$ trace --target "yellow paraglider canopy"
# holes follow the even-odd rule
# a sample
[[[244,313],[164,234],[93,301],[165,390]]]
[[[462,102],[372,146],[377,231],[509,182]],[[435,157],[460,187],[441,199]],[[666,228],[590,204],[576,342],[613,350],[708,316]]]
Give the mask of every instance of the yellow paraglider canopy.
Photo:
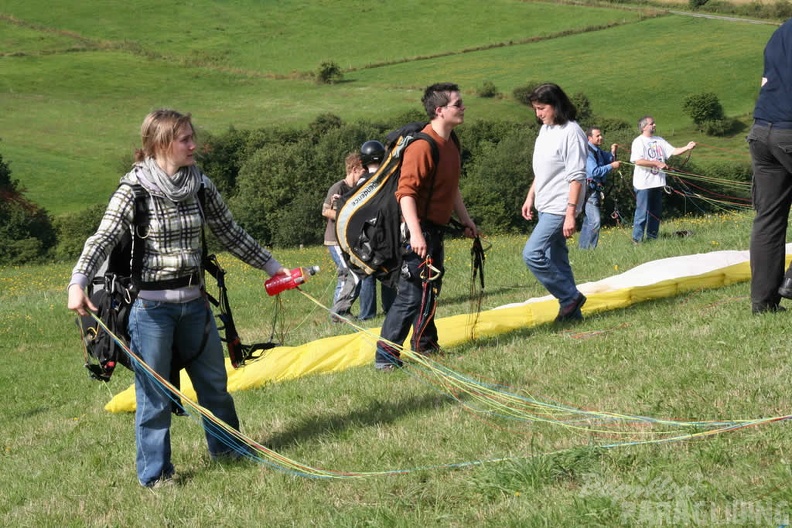
[[[625,307],[648,300],[674,296],[686,291],[717,288],[749,280],[750,270],[747,251],[720,251],[710,253],[676,257],[646,263],[624,273],[598,281],[579,285],[579,289],[589,298],[582,312],[588,314]],[[325,338],[292,347],[278,347],[270,350],[260,358],[236,369],[226,360],[229,391],[240,391],[260,387],[266,384],[313,374],[336,372],[363,365],[373,365],[374,355],[379,328],[349,334]],[[553,321],[557,314],[559,304],[552,296],[546,296],[481,312],[475,323],[475,329],[470,328],[474,318],[466,314],[436,319],[441,347],[448,348],[466,342],[474,332],[477,337],[488,337]],[[112,412],[131,412],[135,410],[134,385],[117,395],[104,407]],[[186,372],[182,371],[181,390],[188,397],[195,400],[195,394]]]

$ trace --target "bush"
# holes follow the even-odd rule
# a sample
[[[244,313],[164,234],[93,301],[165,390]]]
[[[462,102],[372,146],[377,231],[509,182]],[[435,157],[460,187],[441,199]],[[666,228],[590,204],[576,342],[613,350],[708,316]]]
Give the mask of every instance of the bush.
[[[326,61],[321,63],[315,74],[316,81],[320,84],[334,84],[343,80],[343,73],[339,65],[332,61]]]
[[[215,136],[208,135],[202,142],[202,146],[199,157],[199,162],[202,169],[211,179],[226,200],[234,195],[236,189],[238,173],[244,160],[244,148],[251,134],[247,131],[239,131],[231,127],[225,135]]]
[[[545,84],[545,80],[541,82],[532,82],[523,86],[516,87],[512,92],[513,98],[518,102],[523,104],[527,106],[531,106],[531,103],[529,99],[530,94],[534,91],[534,89],[542,84]]]
[[[0,265],[22,264],[41,261],[47,256],[55,245],[57,240],[56,232],[52,224],[52,220],[46,210],[25,198],[19,189],[17,181],[11,179],[11,169],[0,154],[0,238],[3,242],[0,246]]]
[[[576,121],[581,127],[585,128],[592,125],[592,121],[593,113],[590,100],[584,93],[580,92],[570,95],[570,100],[577,110],[577,114]]]
[[[385,135],[409,122],[428,120],[418,108],[407,113],[386,118],[380,123],[362,122],[346,123],[334,114],[321,114],[305,128],[297,129],[265,128],[242,133],[232,129],[228,133],[233,138],[211,138],[207,150],[209,156],[223,151],[223,158],[239,166],[235,191],[228,201],[237,220],[255,237],[266,244],[288,247],[303,244],[321,243],[326,221],[321,215],[321,204],[329,187],[344,176],[343,160],[347,153],[358,148],[365,140],[376,139],[384,142]],[[538,129],[533,119],[525,122],[479,120],[462,126],[458,130],[462,145],[463,172],[460,184],[468,210],[486,233],[525,232],[529,227],[521,217],[520,210],[532,178],[531,168],[533,147]],[[615,223],[610,214],[616,209],[627,222],[631,221],[635,203],[632,186],[632,170],[626,165],[610,174],[603,211],[603,223]],[[635,126],[620,119],[592,116],[586,95],[578,93],[574,97],[586,120],[602,129],[608,144],[620,144],[619,159],[628,160],[630,144],[637,133]],[[690,212],[690,200],[668,196],[668,216]],[[738,175],[750,179],[750,172],[741,167]],[[73,251],[64,241],[62,252]],[[213,148],[215,141],[229,149]],[[727,168],[705,169],[723,173]],[[86,235],[73,236],[81,243]],[[685,170],[696,173],[689,163]],[[82,221],[73,219],[75,227]]]
[[[698,126],[704,133],[710,136],[725,136],[731,133],[735,126],[736,122],[734,119],[726,118],[718,120],[705,121]]]
[[[56,218],[54,223],[58,239],[58,244],[55,251],[55,256],[60,260],[75,260],[81,253],[85,242],[88,237],[94,234],[100,222],[105,209],[105,204],[98,204],[79,212],[63,215]]]
[[[477,96],[484,98],[492,98],[496,97],[500,95],[500,93],[496,86],[490,81],[484,81],[483,85],[477,89]]]
[[[481,229],[488,234],[515,232],[526,232],[528,225],[521,215],[521,207],[524,201],[532,179],[531,160],[537,129],[528,124],[516,125],[512,122],[503,130],[493,122],[490,126],[478,125],[479,129],[469,133],[466,129],[463,138],[463,145],[468,145],[475,154],[463,176],[460,186],[469,213]],[[498,132],[498,137],[488,137],[487,132]]]
[[[725,116],[723,108],[716,94],[711,92],[687,96],[683,103],[683,111],[690,117],[700,130],[704,131],[704,123],[724,120]]]

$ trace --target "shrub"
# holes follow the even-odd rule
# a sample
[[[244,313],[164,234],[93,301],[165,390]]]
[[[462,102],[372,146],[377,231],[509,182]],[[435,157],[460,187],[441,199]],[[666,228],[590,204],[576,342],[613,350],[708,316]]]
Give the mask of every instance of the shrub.
[[[484,81],[483,85],[477,89],[477,96],[484,98],[492,98],[496,97],[500,95],[500,93],[496,86],[490,81]]]
[[[710,136],[724,136],[729,134],[734,129],[736,121],[733,119],[726,118],[718,120],[711,120],[705,121],[699,125],[699,128],[706,134]]]
[[[527,106],[531,106],[531,103],[529,99],[530,94],[534,91],[534,89],[540,85],[546,83],[543,81],[541,82],[532,82],[525,85],[517,87],[512,91],[512,95],[514,99],[518,102],[523,104]]]
[[[52,224],[52,220],[46,210],[24,197],[22,192],[18,187],[18,182],[11,179],[11,169],[0,154],[0,238],[3,242],[0,246],[0,265],[22,264],[39,261],[49,254],[58,239]]]
[[[704,129],[702,127],[705,122],[718,121],[723,120],[725,116],[723,108],[716,94],[711,92],[687,96],[683,103],[683,111],[690,117],[700,130]]]
[[[576,120],[584,129],[588,126],[592,126],[592,121],[593,113],[590,100],[584,93],[580,92],[570,95],[570,100],[577,110],[577,116]]]
[[[199,157],[199,162],[202,169],[212,180],[225,199],[231,198],[236,190],[236,181],[242,164],[244,160],[244,148],[251,134],[247,131],[239,131],[232,127],[225,134],[218,136],[207,135],[202,141],[202,145]]]
[[[319,84],[334,84],[343,80],[343,73],[339,65],[332,61],[326,61],[321,63],[315,74],[315,78]]]
[[[313,122],[308,125],[308,133],[312,139],[317,140],[331,130],[340,128],[343,124],[342,119],[337,115],[330,113],[320,114]]]
[[[483,231],[489,234],[512,232],[525,232],[528,226],[521,215],[521,206],[524,201],[532,179],[531,160],[536,133],[536,128],[528,124],[516,125],[512,123],[503,131],[495,122],[490,126],[478,125],[479,129],[470,134],[466,129],[463,139],[463,145],[468,145],[475,154],[463,176],[460,186],[469,213]],[[497,132],[499,137],[488,136],[488,132]]]
[[[98,204],[78,212],[62,215],[56,218],[54,223],[58,239],[58,244],[55,251],[55,256],[60,260],[74,260],[80,255],[86,240],[89,236],[93,235],[99,224],[105,209],[105,204]]]

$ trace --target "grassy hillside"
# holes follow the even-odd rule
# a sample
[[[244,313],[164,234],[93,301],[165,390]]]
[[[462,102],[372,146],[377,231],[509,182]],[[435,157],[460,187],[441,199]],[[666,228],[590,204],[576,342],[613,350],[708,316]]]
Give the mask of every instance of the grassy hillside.
[[[662,135],[687,139],[693,132],[679,105],[686,94],[715,90],[729,115],[745,115],[751,108],[761,68],[761,50],[773,27],[671,16],[647,19],[642,11],[501,0],[488,3],[485,11],[476,0],[432,3],[432,13],[420,2],[244,2],[231,4],[205,1],[167,7],[158,2],[46,3],[34,0],[0,6],[0,150],[33,199],[57,214],[106,200],[138,141],[137,130],[142,117],[154,107],[169,106],[192,112],[198,125],[217,133],[232,125],[239,128],[306,123],[323,112],[333,112],[348,120],[369,119],[417,108],[422,86],[449,78],[462,84],[469,107],[467,118],[529,119],[530,112],[510,99],[476,99],[471,92],[489,79],[505,94],[528,81],[554,80],[572,92],[583,91],[591,98],[596,113],[631,120],[646,112],[655,113]],[[324,60],[333,60],[348,70],[343,84],[319,87],[305,76]],[[728,148],[742,148],[742,137],[725,141]]]

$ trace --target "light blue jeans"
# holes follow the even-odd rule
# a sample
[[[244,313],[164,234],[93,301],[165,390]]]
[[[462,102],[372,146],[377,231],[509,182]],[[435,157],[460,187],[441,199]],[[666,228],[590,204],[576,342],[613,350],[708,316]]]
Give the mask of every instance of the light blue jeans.
[[[598,244],[598,240],[601,226],[600,197],[600,191],[593,190],[586,201],[584,210],[585,216],[583,221],[579,238],[579,248],[582,249],[596,248]]]
[[[238,430],[239,424],[233,400],[227,389],[227,379],[223,350],[213,315],[206,300],[202,297],[186,303],[171,303],[148,301],[138,298],[131,309],[128,327],[131,339],[131,349],[147,364],[165,379],[169,379],[174,345],[178,351],[197,394],[199,404],[232,427]],[[166,389],[156,382],[140,367],[135,365],[135,388],[136,400],[135,427],[137,451],[136,460],[138,478],[141,485],[152,485],[157,479],[170,477],[174,471],[171,461],[170,427],[171,423],[171,399]],[[244,447],[230,445],[207,431],[206,436],[210,455],[216,457],[234,453]],[[206,341],[202,352],[200,348],[207,330]]]
[[[538,221],[523,250],[523,259],[526,265],[536,278],[552,295],[558,299],[561,307],[567,306],[575,300],[579,293],[576,287],[572,270],[569,263],[567,243],[563,233],[564,216],[539,212]]]
[[[633,233],[632,237],[635,242],[642,242],[645,234],[647,239],[657,239],[658,237],[661,216],[662,212],[662,200],[663,188],[661,187],[646,189],[635,189],[636,201],[636,206],[633,227]]]

